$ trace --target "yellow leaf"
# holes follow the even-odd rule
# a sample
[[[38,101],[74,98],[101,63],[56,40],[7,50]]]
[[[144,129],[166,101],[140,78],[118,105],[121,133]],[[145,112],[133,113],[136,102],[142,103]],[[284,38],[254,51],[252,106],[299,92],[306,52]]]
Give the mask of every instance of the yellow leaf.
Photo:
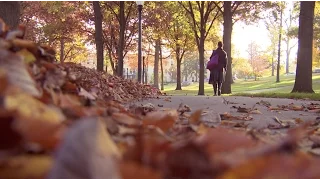
[[[28,64],[32,62],[36,61],[36,57],[29,51],[27,49],[23,49],[19,51],[18,50],[17,54],[22,56],[24,60],[24,62]]]
[[[14,123],[14,129],[18,132],[23,135],[24,138],[33,142],[45,142],[45,139],[57,136],[56,134],[62,126],[62,121],[66,119],[63,114],[57,109],[46,105],[39,101],[40,100],[35,99],[29,95],[22,93],[15,94],[9,95],[5,97],[5,109],[16,112],[16,120]]]
[[[20,156],[15,156],[8,159],[0,163],[1,166],[0,171],[0,177],[6,179],[12,178],[15,179],[21,179],[38,178],[43,179],[41,178],[46,178],[47,174],[51,168],[52,164],[52,157],[47,155],[18,155]]]

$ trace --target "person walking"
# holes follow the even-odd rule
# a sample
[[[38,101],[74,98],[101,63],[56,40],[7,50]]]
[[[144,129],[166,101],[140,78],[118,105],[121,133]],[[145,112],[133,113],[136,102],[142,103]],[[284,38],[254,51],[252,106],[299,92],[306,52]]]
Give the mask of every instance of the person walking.
[[[227,62],[228,64],[227,54],[223,49],[223,44],[220,40],[218,43],[218,47],[217,49],[213,51],[212,55],[210,57],[210,61],[213,56],[218,55],[218,64],[211,69],[209,69],[210,71],[210,73],[209,84],[213,84],[214,96],[220,96],[221,94],[221,88],[223,81],[224,83],[225,76],[226,75],[224,75],[227,70]]]

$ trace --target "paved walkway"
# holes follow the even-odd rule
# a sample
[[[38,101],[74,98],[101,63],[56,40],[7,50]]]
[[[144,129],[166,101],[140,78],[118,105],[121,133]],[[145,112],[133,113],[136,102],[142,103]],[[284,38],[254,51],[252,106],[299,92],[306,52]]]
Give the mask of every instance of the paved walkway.
[[[203,109],[204,111],[217,113],[222,114],[226,112],[236,116],[247,114],[237,112],[237,107],[250,108],[255,108],[259,110],[262,114],[249,114],[253,117],[253,121],[244,121],[250,126],[254,128],[267,128],[269,124],[276,125],[280,125],[274,121],[274,117],[276,117],[282,121],[290,121],[294,123],[296,119],[307,120],[314,120],[320,116],[319,113],[304,111],[283,110],[275,111],[270,111],[266,106],[261,104],[257,104],[257,102],[265,101],[270,103],[272,107],[277,107],[277,105],[288,105],[292,103],[298,106],[304,105],[305,107],[311,103],[320,103],[319,101],[297,100],[289,99],[267,98],[260,98],[242,97],[230,96],[226,97],[220,96],[221,97],[207,96],[162,96],[157,99],[148,99],[134,103],[138,105],[144,104],[151,103],[158,109],[168,108],[172,108],[177,109],[180,103],[186,104],[190,107],[192,112],[199,109]]]

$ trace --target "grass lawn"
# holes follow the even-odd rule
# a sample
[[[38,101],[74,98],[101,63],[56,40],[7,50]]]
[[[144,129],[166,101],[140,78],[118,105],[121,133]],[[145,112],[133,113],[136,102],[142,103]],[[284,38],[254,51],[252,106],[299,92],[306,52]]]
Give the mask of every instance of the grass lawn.
[[[254,79],[244,80],[242,79],[236,80],[234,84],[232,84],[232,91],[233,95],[253,96],[253,94],[257,96],[268,97],[287,97],[293,94],[289,94],[293,88],[295,75],[280,75],[280,82],[276,83],[276,76],[270,77],[263,77],[256,81]],[[188,95],[192,96],[198,94],[198,82],[194,82],[193,84],[186,87],[182,87],[183,90],[175,90],[176,84],[169,84],[164,86],[164,92],[170,95]],[[312,95],[311,100],[316,98],[312,96],[319,96],[318,93],[320,93],[320,74],[313,74],[313,90],[318,94]],[[205,95],[212,95],[213,93],[212,86],[205,82]],[[302,97],[307,98],[308,94],[295,93],[297,98]]]

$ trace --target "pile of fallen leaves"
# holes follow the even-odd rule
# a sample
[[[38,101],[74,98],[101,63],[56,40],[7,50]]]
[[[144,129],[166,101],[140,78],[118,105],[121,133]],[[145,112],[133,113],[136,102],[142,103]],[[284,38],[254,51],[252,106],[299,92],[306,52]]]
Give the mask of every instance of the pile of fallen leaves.
[[[235,118],[228,114],[217,114],[200,110],[190,113],[191,109],[186,105],[181,104],[177,109],[158,109],[152,104],[125,106],[119,102],[157,95],[158,92],[149,87],[72,64],[61,65],[54,62],[54,50],[49,47],[38,45],[32,42],[21,39],[23,35],[23,25],[17,31],[8,31],[4,23],[0,21],[0,177],[5,178],[189,178],[320,178],[320,172],[316,169],[320,163],[320,159],[315,155],[319,154],[320,140],[320,126],[318,120],[302,122],[296,128],[289,128],[287,133],[265,129],[250,129],[244,126],[222,124],[222,120]],[[254,109],[248,110],[239,108],[239,111],[252,112],[258,113]],[[250,120],[249,116],[245,116],[236,120]]]

